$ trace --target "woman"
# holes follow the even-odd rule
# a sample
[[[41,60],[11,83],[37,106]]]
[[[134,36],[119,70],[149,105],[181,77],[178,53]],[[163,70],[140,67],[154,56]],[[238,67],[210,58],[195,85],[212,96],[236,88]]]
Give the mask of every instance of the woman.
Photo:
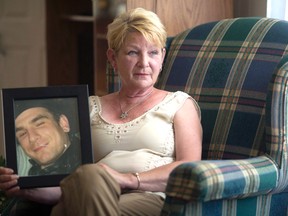
[[[188,94],[181,92],[169,92],[157,89],[154,86],[161,71],[165,54],[166,32],[164,27],[155,13],[138,8],[118,16],[108,27],[108,45],[107,56],[110,63],[121,79],[121,91],[101,97],[94,96],[90,98],[90,110],[92,137],[94,148],[94,156],[97,163],[82,166],[75,172],[61,182],[61,193],[54,188],[54,192],[50,192],[52,198],[48,198],[42,202],[56,201],[62,193],[61,198],[57,205],[53,208],[52,215],[159,215],[163,205],[165,188],[169,174],[175,167],[184,162],[201,160],[201,153],[202,131],[200,120],[200,111],[196,102]],[[8,186],[4,187],[2,176],[0,187],[9,193]],[[12,187],[13,193],[18,190]]]

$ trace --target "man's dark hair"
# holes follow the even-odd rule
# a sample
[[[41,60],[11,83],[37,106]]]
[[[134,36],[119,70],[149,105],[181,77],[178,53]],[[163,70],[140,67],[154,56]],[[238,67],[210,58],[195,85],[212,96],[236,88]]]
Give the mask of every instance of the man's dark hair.
[[[53,116],[55,120],[57,123],[61,114],[67,115],[63,111],[63,104],[59,103],[61,102],[56,100],[58,99],[34,99],[32,100],[22,100],[16,101],[14,107],[14,111],[15,119],[24,111],[28,109],[33,108],[39,107],[46,108]]]
[[[24,111],[31,108],[39,107],[46,108],[53,116],[56,122],[58,123],[61,115],[65,115],[68,118],[70,127],[70,131],[71,133],[75,133],[79,132],[78,123],[78,112],[77,99],[73,98],[47,98],[49,99],[17,100],[15,101],[14,106],[14,113],[15,119]]]

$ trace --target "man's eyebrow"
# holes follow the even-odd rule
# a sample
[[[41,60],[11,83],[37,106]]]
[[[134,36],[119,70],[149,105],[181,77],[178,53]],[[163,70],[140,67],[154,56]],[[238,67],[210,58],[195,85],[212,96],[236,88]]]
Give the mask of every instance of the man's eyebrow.
[[[39,114],[41,115],[38,115],[32,119],[29,123],[34,123],[38,121],[39,120],[44,119],[48,119],[50,118],[46,115],[45,115]],[[23,127],[18,127],[17,129],[16,127],[16,132],[20,131],[24,129]]]
[[[44,118],[47,119],[48,119],[50,118],[46,115],[38,114],[40,115],[38,115],[31,120],[30,123],[35,123],[35,122]]]

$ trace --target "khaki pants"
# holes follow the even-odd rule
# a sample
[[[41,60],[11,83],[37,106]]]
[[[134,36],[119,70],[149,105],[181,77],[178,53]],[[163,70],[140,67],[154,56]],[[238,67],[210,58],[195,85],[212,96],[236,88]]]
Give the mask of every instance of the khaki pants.
[[[163,204],[163,198],[158,195],[148,193],[138,192],[121,194],[121,190],[119,184],[102,168],[95,164],[91,164],[82,166],[62,181],[60,185],[62,190],[62,196],[60,201],[52,210],[51,216],[121,216],[141,216],[148,215],[146,216],[160,215]]]

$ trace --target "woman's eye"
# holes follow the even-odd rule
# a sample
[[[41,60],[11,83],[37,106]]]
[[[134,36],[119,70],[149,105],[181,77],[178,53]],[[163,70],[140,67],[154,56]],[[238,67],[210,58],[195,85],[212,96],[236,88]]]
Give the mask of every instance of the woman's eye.
[[[151,52],[153,55],[158,55],[159,53],[159,51],[157,50],[155,50]]]
[[[129,55],[136,55],[137,53],[138,52],[131,50],[133,51],[129,51],[128,54]]]

